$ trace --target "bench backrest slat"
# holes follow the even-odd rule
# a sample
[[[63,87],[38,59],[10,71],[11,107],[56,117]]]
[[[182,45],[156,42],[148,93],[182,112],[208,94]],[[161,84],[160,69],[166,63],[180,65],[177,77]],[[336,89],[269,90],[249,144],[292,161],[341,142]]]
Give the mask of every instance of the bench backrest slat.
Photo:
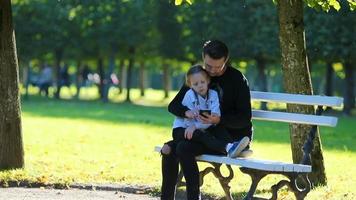
[[[272,111],[252,110],[252,117],[253,119],[269,121],[273,121],[284,122],[293,123],[304,124],[313,125],[326,126],[335,127],[338,121],[336,117],[310,115],[306,114],[292,113],[280,112]]]
[[[341,106],[343,102],[343,98],[339,97],[334,97],[315,95],[308,95],[294,94],[280,93],[266,92],[252,91],[250,93],[251,95],[251,99],[255,101],[270,102],[290,103],[294,104],[309,105],[318,105],[334,107],[333,106],[339,107]]]

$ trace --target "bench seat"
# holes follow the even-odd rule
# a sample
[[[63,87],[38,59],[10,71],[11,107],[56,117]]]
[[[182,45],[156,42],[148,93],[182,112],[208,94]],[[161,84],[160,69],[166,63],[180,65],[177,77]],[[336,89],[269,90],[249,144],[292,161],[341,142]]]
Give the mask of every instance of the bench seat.
[[[206,162],[210,162],[222,164],[233,165],[237,165],[237,166],[266,171],[277,172],[292,172],[307,173],[311,172],[312,169],[310,165],[294,164],[277,161],[265,160],[256,159],[252,158],[231,158],[224,156],[220,155],[216,155],[202,154],[204,155],[197,156],[196,159],[197,161]],[[156,146],[154,151],[160,152],[161,148],[162,147]]]
[[[212,155],[208,155],[204,154],[204,155],[199,156],[196,158],[198,161],[211,162],[230,165],[237,165],[243,167],[248,167],[246,168],[261,170],[275,172],[307,172],[305,173],[311,172],[311,166],[307,165],[298,164],[294,164],[277,161],[266,160],[262,160],[250,158],[231,158],[224,156]]]

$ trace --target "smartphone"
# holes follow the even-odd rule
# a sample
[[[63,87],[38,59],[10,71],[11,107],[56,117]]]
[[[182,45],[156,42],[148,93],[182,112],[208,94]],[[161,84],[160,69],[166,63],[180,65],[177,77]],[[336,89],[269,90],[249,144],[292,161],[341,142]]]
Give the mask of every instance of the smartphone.
[[[211,115],[211,110],[199,110],[199,114],[203,116]]]

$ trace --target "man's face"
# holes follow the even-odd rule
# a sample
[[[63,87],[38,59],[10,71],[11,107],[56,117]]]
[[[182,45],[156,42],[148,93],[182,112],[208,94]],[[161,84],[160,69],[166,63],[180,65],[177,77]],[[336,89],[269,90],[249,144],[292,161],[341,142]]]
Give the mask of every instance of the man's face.
[[[205,55],[203,58],[205,68],[207,72],[208,72],[211,77],[220,76],[225,72],[226,57],[225,59],[225,57],[218,59],[214,59],[209,56],[210,55]]]

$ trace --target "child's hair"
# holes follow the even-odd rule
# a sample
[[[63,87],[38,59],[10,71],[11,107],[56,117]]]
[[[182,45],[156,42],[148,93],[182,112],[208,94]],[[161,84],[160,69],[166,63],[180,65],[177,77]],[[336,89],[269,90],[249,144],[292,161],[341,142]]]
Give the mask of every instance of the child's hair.
[[[210,77],[206,70],[200,65],[199,64],[195,64],[197,65],[194,65],[187,71],[186,75],[185,79],[186,77],[186,82],[185,82],[187,86],[191,86],[190,85],[189,77],[194,74],[202,73],[206,78],[209,82],[210,81]]]

